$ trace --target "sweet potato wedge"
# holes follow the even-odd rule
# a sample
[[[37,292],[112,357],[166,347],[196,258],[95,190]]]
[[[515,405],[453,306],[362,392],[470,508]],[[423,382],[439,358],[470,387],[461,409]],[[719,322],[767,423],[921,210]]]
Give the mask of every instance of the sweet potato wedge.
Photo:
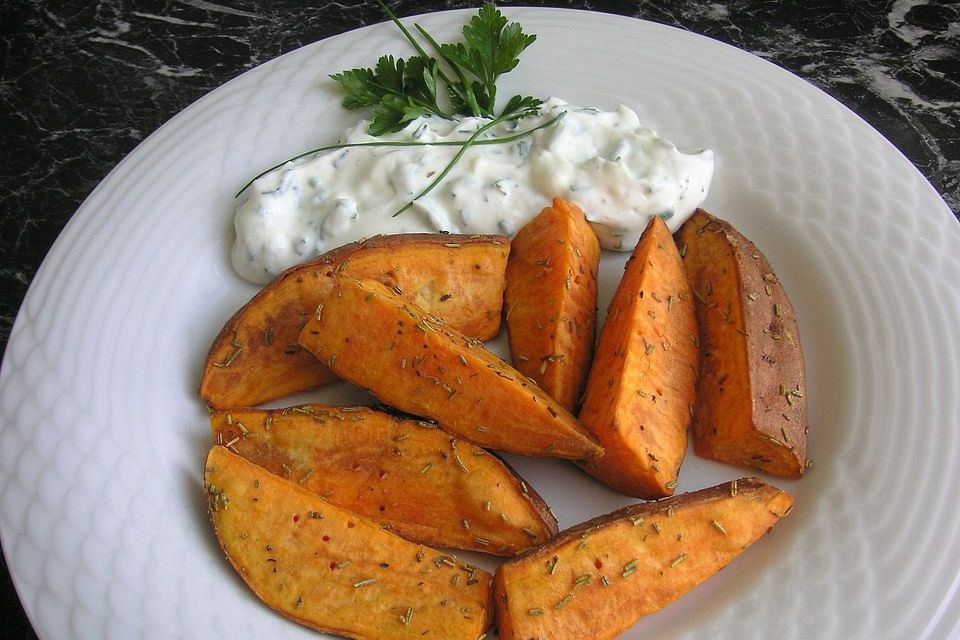
[[[728,223],[700,209],[678,230],[677,244],[684,248],[684,263],[694,295],[702,355],[699,388],[692,434],[695,452],[700,456],[787,478],[799,478],[807,465],[807,409],[803,355],[795,313],[784,289],[761,251]]]
[[[599,339],[580,415],[581,423],[597,436],[605,450],[603,457],[587,461],[583,466],[589,473],[616,490],[635,497],[654,498],[672,495],[687,446],[692,404],[695,398],[699,353],[696,343],[697,330],[692,299],[678,251],[666,224],[656,216],[644,231],[629,261],[610,305]]]
[[[328,365],[338,376],[367,389],[388,406],[433,420],[455,436],[482,446],[519,454],[579,459],[598,455],[602,449],[576,419],[533,383],[484,348],[481,342],[467,337],[374,280],[358,281],[341,274],[324,306],[308,321],[300,335],[300,344]]]
[[[488,628],[491,616],[489,574],[475,567],[462,565],[453,558],[401,538],[385,530],[371,520],[332,505],[299,486],[272,473],[217,445],[208,453],[205,482],[210,512],[217,537],[228,559],[257,596],[274,610],[308,627],[354,638],[372,639],[455,638],[474,640]]]
[[[596,330],[597,276],[600,254],[599,242],[580,208],[556,197],[552,204],[522,228],[513,239],[506,269],[505,303],[511,356],[514,368],[530,378],[569,411],[573,411],[582,394],[592,356]]]
[[[717,572],[773,527],[791,509],[792,499],[789,495],[752,477],[656,502],[630,506],[562,532],[556,539],[498,567],[494,581],[494,601],[501,640],[526,640],[539,637],[554,640],[609,640],[631,626],[639,617],[657,611]]]
[[[229,444],[231,450],[274,473],[287,478],[332,503],[371,518],[398,535],[420,543],[510,556],[557,533],[556,521],[539,495],[502,460],[467,442],[461,442],[430,423],[398,417],[365,407],[333,407],[313,404],[274,410],[232,410],[211,415],[214,443]]]
[[[510,243],[504,236],[472,236],[441,234],[409,234],[377,237],[337,248],[310,262],[292,268],[277,277],[231,317],[212,344],[205,363],[199,394],[214,409],[256,405],[337,380],[327,367],[299,348],[296,339],[304,322],[328,296],[335,274],[341,271],[361,278],[376,278],[470,336],[485,341],[499,332],[506,261]]]

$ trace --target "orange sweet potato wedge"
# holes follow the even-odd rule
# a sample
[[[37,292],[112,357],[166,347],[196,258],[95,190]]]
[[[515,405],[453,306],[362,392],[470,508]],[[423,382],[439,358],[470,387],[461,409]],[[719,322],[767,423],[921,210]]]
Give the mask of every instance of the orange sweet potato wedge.
[[[677,244],[684,248],[684,263],[694,295],[702,355],[699,389],[692,432],[694,450],[700,456],[787,478],[797,478],[803,475],[807,462],[807,404],[803,355],[796,316],[787,295],[764,254],[728,223],[700,209],[678,231]]]
[[[334,504],[369,517],[400,536],[425,544],[511,556],[535,543],[545,541],[557,533],[556,521],[539,495],[503,461],[479,447],[458,440],[429,422],[398,417],[365,407],[336,407],[314,404],[274,410],[232,410],[211,415],[214,441],[272,472],[294,482]]]
[[[511,356],[515,368],[530,378],[568,410],[573,411],[581,396],[592,356],[596,329],[597,277],[600,254],[599,242],[581,209],[557,197],[553,203],[521,229],[513,239],[506,269],[505,299]]]
[[[206,359],[199,394],[214,409],[256,405],[335,381],[337,376],[315,358],[300,348],[296,340],[304,322],[326,298],[337,272],[377,279],[472,337],[487,341],[499,332],[504,284],[504,272],[510,244],[506,237],[439,234],[406,234],[377,237],[337,248],[312,261],[287,270],[258,293],[227,322],[212,345]]]
[[[712,576],[773,527],[792,508],[791,496],[753,477],[655,502],[630,506],[563,532],[552,541],[498,567],[494,581],[494,602],[501,640],[527,640],[534,637],[555,640],[604,640],[616,637],[642,616],[657,611]]]
[[[398,537],[368,519],[328,503],[294,483],[273,474],[218,445],[213,447],[206,461],[205,483],[211,518],[218,539],[230,563],[263,602],[286,617],[311,628],[353,638],[373,640],[439,638],[475,640],[489,627],[492,609],[490,601],[490,575],[480,569],[457,562],[455,558]]]
[[[692,404],[695,398],[699,355],[696,339],[697,330],[692,298],[677,248],[666,225],[659,217],[655,217],[645,230],[625,268],[624,274],[611,302],[599,339],[580,415],[581,423],[597,436],[605,450],[604,456],[584,463],[585,470],[612,488],[628,495],[644,498],[657,498],[672,495],[687,447]]]
[[[300,344],[329,366],[338,376],[368,390],[383,403],[412,414],[432,419],[451,434],[478,445],[524,455],[582,459],[598,455],[602,449],[577,420],[531,381],[485,349],[480,341],[467,337],[378,282],[340,276],[324,306],[307,323],[300,335]]]

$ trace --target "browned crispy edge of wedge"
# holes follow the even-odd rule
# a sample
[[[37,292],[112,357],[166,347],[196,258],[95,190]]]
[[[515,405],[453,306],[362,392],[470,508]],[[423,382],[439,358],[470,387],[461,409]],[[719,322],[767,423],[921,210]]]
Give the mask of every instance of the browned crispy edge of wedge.
[[[585,459],[603,452],[592,435],[567,411],[521,374],[484,348],[483,344],[447,326],[443,321],[408,302],[375,280],[358,281],[341,274],[327,303],[304,327],[299,342],[345,379],[369,390],[384,403],[408,413],[434,419],[448,432],[479,445],[522,455]]]
[[[333,504],[367,516],[401,537],[420,543],[475,551],[510,557],[534,544],[549,539],[558,532],[556,518],[538,493],[505,461],[479,447],[457,439],[431,423],[392,415],[366,407],[334,407],[316,403],[271,410],[243,409],[213,413],[210,420],[215,444],[228,444],[230,450],[275,474],[295,482]]]
[[[278,613],[308,627],[354,638],[374,640],[403,640],[426,637],[477,638],[491,625],[490,575],[477,567],[459,562],[455,557],[410,542],[384,530],[371,520],[332,505],[295,484],[277,476],[218,445],[208,453],[204,478],[210,514],[216,536],[229,562],[259,598]]]
[[[616,637],[644,615],[657,611],[716,573],[767,532],[792,509],[793,497],[755,478],[746,478],[658,501],[630,506],[565,530],[548,543],[503,564],[497,570],[494,581],[494,598],[501,640],[526,640],[530,638],[549,638],[553,640],[605,640]]]
[[[726,222],[700,209],[682,226],[676,237],[685,254],[684,262],[694,294],[702,355],[699,389],[692,432],[694,451],[701,456],[781,477],[799,478],[807,466],[807,401],[803,353],[795,311],[771,265],[759,248]]]
[[[616,491],[642,498],[658,498],[672,495],[687,448],[692,405],[695,399],[699,359],[693,301],[679,253],[667,226],[658,216],[644,230],[628,262],[610,305],[599,339],[579,416],[582,424],[597,436],[605,450],[604,456],[585,462],[584,469]]]
[[[506,269],[505,303],[512,363],[517,370],[532,379],[569,411],[574,411],[582,394],[594,349],[597,311],[597,277],[600,255],[599,241],[580,207],[556,197],[552,203],[520,230],[513,239]]]
[[[399,234],[376,237],[336,248],[309,262],[288,269],[257,293],[227,321],[213,342],[206,357],[198,394],[214,409],[255,405],[336,381],[337,377],[326,367],[299,347],[297,339],[302,323],[327,296],[338,271],[358,271],[358,277],[374,277],[399,291],[410,285],[405,271],[436,273],[436,280],[462,285],[460,289],[451,286],[449,291],[404,291],[407,295],[473,337],[486,341],[499,332],[506,261],[509,250],[509,240],[504,236],[440,234]],[[481,295],[465,289],[465,283],[472,283],[475,288],[480,281],[493,288]],[[435,260],[425,256],[423,252],[439,250],[444,254]],[[475,261],[469,251],[484,251]],[[371,261],[377,266],[357,267]],[[406,271],[397,269],[406,264]]]

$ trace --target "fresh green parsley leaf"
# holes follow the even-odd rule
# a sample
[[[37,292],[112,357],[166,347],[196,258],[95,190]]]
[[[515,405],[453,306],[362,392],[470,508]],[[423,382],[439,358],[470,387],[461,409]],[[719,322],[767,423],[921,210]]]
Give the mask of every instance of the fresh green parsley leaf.
[[[377,135],[401,130],[411,120],[422,115],[436,115],[448,119],[458,116],[496,117],[495,106],[497,98],[496,83],[499,77],[518,66],[520,53],[536,40],[536,36],[525,34],[518,23],[510,23],[492,3],[484,4],[462,30],[464,42],[440,44],[418,24],[415,28],[449,68],[446,72],[438,60],[428,55],[423,47],[382,1],[377,1],[419,53],[406,59],[396,59],[392,56],[382,56],[374,69],[354,69],[332,75],[346,94],[342,104],[348,109],[373,108],[374,119],[369,133]],[[514,118],[538,113],[539,100],[515,96],[498,115],[519,112]],[[517,99],[522,101],[523,109],[510,108]]]
[[[347,95],[342,102],[347,109],[374,108],[374,120],[369,132],[376,136],[403,129],[409,121],[424,115],[438,115],[442,117],[451,117],[437,107],[437,90],[438,68],[436,60],[417,56],[406,60],[386,55],[379,59],[374,69],[362,68],[348,70],[331,76],[344,90]]]
[[[463,29],[464,43],[440,45],[440,54],[447,62],[468,72],[479,80],[472,82],[473,93],[482,109],[489,113],[493,112],[496,99],[496,80],[502,75],[514,69],[519,64],[519,54],[536,40],[536,36],[524,34],[519,23],[511,23],[490,3],[484,5]]]
[[[507,119],[518,119],[539,114],[543,102],[535,97],[515,95],[504,108],[500,117]]]
[[[385,55],[380,57],[374,68],[357,68],[330,75],[344,91],[343,106],[348,109],[372,109],[373,116],[367,132],[375,137],[402,130],[412,121],[423,116],[437,116],[447,119],[463,116],[488,118],[465,142],[448,142],[460,147],[454,157],[424,190],[392,215],[399,215],[439,184],[470,147],[476,144],[502,144],[554,124],[565,114],[560,112],[549,120],[515,136],[493,138],[483,137],[498,124],[539,114],[542,100],[528,96],[513,96],[499,113],[494,112],[497,98],[496,86],[497,78],[517,67],[520,53],[536,40],[536,36],[525,34],[518,23],[510,23],[492,3],[485,3],[462,30],[464,42],[440,44],[418,24],[416,29],[450,69],[444,70],[438,60],[427,54],[423,47],[382,0],[376,1],[419,54],[405,59]],[[369,146],[363,143],[328,146],[298,155],[294,160],[320,151],[351,146]],[[421,143],[385,141],[368,145],[416,145]],[[241,189],[238,196],[258,178],[281,165],[277,165],[254,178]]]

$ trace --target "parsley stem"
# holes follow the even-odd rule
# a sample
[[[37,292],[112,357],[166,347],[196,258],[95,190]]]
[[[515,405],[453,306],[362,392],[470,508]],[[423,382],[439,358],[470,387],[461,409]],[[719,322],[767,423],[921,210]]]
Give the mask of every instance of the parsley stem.
[[[420,45],[412,35],[400,21],[399,19],[385,3],[383,0],[377,0],[377,1],[381,8],[391,21],[393,21],[407,39],[416,49],[421,56],[425,58],[429,57]]]
[[[430,57],[415,38],[386,4],[383,0],[376,0],[381,8],[387,16],[400,30],[405,37],[424,59],[430,59]],[[455,85],[450,79],[443,70],[438,68],[438,77],[449,87],[454,89]],[[415,25],[418,30],[428,38],[439,51],[439,47],[419,25]],[[469,83],[465,82],[461,74],[460,74],[465,86],[469,87]],[[480,115],[478,112],[473,115]],[[458,68],[453,68],[459,72]]]
[[[315,148],[297,155],[275,165],[261,172],[251,179],[233,196],[237,198],[257,180],[267,174],[288,164],[317,153],[347,148],[360,147],[393,147],[416,146],[463,146],[470,141],[452,141],[448,140],[423,142],[415,141],[380,141],[333,144]],[[478,140],[474,140],[471,145],[505,144],[525,137],[536,131],[551,126],[567,113],[562,112],[549,120],[531,129],[507,136]],[[500,122],[510,119],[509,116],[501,116]],[[488,130],[495,122],[491,122],[482,130]],[[422,193],[416,197],[418,198],[426,194]]]
[[[493,116],[492,110],[485,109],[479,105],[475,94],[469,81],[458,64],[451,60],[443,51],[440,44],[424,29],[418,24],[414,25],[420,33],[431,45],[445,62],[450,65],[459,80],[459,84],[452,83],[444,79],[449,89],[457,93],[461,100],[468,105],[472,112],[472,115],[489,117]]]

